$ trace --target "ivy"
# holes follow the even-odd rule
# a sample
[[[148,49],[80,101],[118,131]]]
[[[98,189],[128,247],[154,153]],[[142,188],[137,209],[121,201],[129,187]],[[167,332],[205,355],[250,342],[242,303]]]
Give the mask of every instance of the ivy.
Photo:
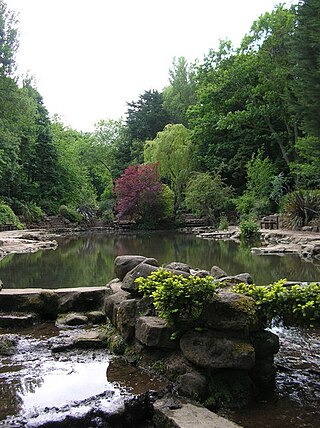
[[[233,292],[244,294],[255,299],[257,304],[258,314],[262,317],[266,318],[269,323],[274,317],[279,317],[288,323],[305,324],[311,327],[320,322],[320,283],[312,283],[305,285],[293,285],[289,286],[285,285],[287,279],[282,279],[277,282],[266,286],[249,285],[242,283],[231,288]]]
[[[146,296],[152,296],[153,303],[159,317],[165,319],[172,325],[180,322],[193,321],[198,319],[202,311],[204,302],[211,298],[215,294],[217,286],[214,282],[213,278],[209,276],[202,278],[195,276],[184,277],[183,275],[177,275],[170,271],[159,269],[146,278],[141,277],[136,279],[140,291]]]

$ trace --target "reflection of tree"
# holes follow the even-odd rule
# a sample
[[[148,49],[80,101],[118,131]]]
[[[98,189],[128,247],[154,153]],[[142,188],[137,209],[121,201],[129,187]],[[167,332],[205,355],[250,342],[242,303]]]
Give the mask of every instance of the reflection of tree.
[[[123,235],[89,234],[83,236],[69,237],[60,240],[58,248],[54,251],[40,251],[36,253],[9,256],[0,262],[0,278],[7,288],[41,287],[46,288],[87,286],[92,285],[104,285],[114,277],[114,257],[123,254],[138,254],[156,258],[161,265],[174,261],[184,262],[191,266],[209,270],[214,265],[218,265],[230,275],[246,272],[251,273],[256,284],[266,284],[285,277],[289,280],[319,280],[320,274],[320,268],[315,264],[303,262],[296,256],[256,256],[251,254],[250,247],[240,246],[232,241],[221,241],[205,240],[189,235],[172,232],[152,232]]]

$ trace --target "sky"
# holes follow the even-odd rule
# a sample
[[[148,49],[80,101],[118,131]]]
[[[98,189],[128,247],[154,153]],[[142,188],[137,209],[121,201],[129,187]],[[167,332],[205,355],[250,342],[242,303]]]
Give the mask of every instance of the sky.
[[[92,131],[96,122],[103,119],[125,119],[126,103],[138,99],[140,94],[147,90],[154,89],[161,91],[168,83],[169,70],[172,65],[173,58],[183,56],[191,63],[196,59],[201,61],[210,48],[217,49],[220,39],[230,39],[236,48],[257,17],[266,12],[271,12],[277,1],[272,0],[89,0],[4,0],[9,9],[18,11],[20,48],[17,55],[18,75],[30,74],[35,77],[38,90],[43,97],[45,105],[51,115],[58,114],[66,126],[82,131]]]

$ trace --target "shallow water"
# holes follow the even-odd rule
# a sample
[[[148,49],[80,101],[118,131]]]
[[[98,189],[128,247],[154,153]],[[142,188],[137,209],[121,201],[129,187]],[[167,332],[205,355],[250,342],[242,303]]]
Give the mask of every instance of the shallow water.
[[[52,344],[78,334],[78,329],[59,332],[56,328],[49,324],[40,325],[18,332],[19,338],[15,355],[0,357],[0,426],[33,426],[37,426],[52,420],[60,421],[63,417],[84,415],[94,407],[108,414],[115,413],[124,406],[125,401],[138,394],[142,394],[149,390],[158,390],[165,387],[164,383],[137,369],[120,363],[106,350],[100,350],[70,351],[59,354],[52,354],[50,349]]]
[[[317,261],[309,262],[303,261],[297,256],[292,255],[280,256],[259,256],[251,254],[250,248],[231,241],[216,241],[199,239],[192,235],[187,235],[174,232],[155,232],[153,233],[139,233],[124,235],[118,235],[102,233],[90,233],[80,236],[67,237],[58,239],[59,245],[56,250],[45,250],[29,254],[14,254],[6,256],[0,263],[0,277],[6,288],[26,288],[30,287],[55,288],[104,285],[114,277],[114,259],[117,255],[130,254],[138,254],[156,258],[162,264],[177,260],[202,269],[209,269],[214,265],[220,266],[228,274],[232,275],[247,272],[251,273],[256,284],[267,284],[282,278],[290,280],[311,281],[320,279],[320,266]]]
[[[274,326],[271,330],[280,337],[280,350],[274,361],[278,367],[276,383],[276,390],[273,395],[250,405],[240,410],[224,413],[231,419],[246,428],[319,428],[320,422],[320,329],[303,329],[295,327],[284,328]]]

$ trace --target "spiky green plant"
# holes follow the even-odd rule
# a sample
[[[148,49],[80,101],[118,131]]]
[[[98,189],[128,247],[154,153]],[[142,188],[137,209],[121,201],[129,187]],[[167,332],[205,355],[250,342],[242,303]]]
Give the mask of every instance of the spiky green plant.
[[[320,215],[320,191],[316,190],[300,190],[290,193],[287,197],[284,206],[284,211],[288,218],[288,226],[292,228],[298,228],[308,224],[312,220]]]

